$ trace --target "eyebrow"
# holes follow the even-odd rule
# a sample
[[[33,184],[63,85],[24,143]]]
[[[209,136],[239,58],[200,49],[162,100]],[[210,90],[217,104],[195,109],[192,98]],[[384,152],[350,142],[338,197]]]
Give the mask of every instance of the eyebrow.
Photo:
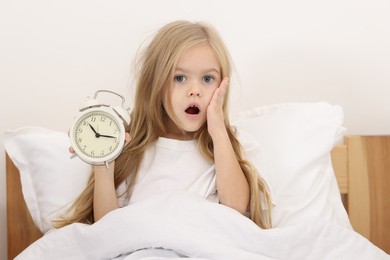
[[[210,72],[214,72],[218,74],[220,74],[220,71],[218,69],[214,68],[207,68],[209,69],[202,70],[202,73]],[[189,71],[185,69],[180,67],[176,67],[175,70],[176,71],[185,72],[183,73],[188,73]]]

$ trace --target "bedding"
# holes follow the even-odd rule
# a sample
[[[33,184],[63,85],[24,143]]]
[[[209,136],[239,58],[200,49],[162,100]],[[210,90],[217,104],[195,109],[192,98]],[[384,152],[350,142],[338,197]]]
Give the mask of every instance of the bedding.
[[[342,125],[343,113],[341,107],[324,102],[312,103],[290,103],[259,107],[234,115],[232,121],[236,128],[247,158],[253,163],[270,187],[274,206],[272,210],[273,230],[261,230],[250,221],[233,210],[218,204],[206,201],[192,193],[165,194],[141,201],[110,213],[94,225],[74,224],[59,230],[53,229],[50,222],[82,191],[91,172],[91,167],[78,159],[69,160],[69,140],[66,133],[37,127],[25,127],[5,133],[4,144],[7,153],[20,171],[23,195],[35,223],[45,235],[23,252],[17,259],[140,259],[159,259],[189,257],[193,259],[387,259],[388,255],[352,230],[346,211],[342,203],[332,165],[330,152],[343,136],[345,130]]]
[[[333,170],[330,155],[330,151],[342,137],[345,130],[342,125],[343,119],[343,112],[340,106],[334,105],[324,102],[312,103],[288,103],[257,107],[232,116],[232,123],[237,127],[240,140],[243,144],[248,159],[254,163],[259,172],[266,180],[272,191],[272,199],[275,206],[272,213],[273,227],[283,227],[299,223],[308,218],[319,217],[350,228],[348,217],[342,203],[339,190]],[[7,131],[4,136],[4,146],[8,154],[20,172],[23,195],[34,222],[41,232],[45,233],[53,229],[50,221],[58,216],[65,207],[83,190],[91,172],[91,167],[77,158],[70,160],[68,149],[70,142],[66,133],[49,129],[28,126],[13,130]],[[243,138],[242,132],[249,134],[253,138]]]
[[[232,209],[217,203],[211,202],[194,193],[183,191],[157,195],[133,204],[129,207],[120,208],[109,213],[93,225],[81,224],[73,224],[61,229],[49,232],[42,238],[31,245],[14,259],[128,259],[177,259],[181,258],[194,259],[245,259],[249,260],[274,259],[354,259],[389,259],[390,257],[366,239],[350,229],[341,226],[332,222],[317,218],[307,219],[303,222],[285,227],[262,230],[247,218]]]

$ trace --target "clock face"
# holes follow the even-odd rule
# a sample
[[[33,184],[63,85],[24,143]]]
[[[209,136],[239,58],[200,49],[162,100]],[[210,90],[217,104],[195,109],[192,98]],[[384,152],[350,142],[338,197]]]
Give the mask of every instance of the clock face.
[[[124,141],[124,131],[123,124],[120,122],[111,114],[101,110],[87,112],[77,120],[71,133],[73,138],[72,143],[76,152],[80,158],[90,163],[96,164],[115,159],[122,149]]]

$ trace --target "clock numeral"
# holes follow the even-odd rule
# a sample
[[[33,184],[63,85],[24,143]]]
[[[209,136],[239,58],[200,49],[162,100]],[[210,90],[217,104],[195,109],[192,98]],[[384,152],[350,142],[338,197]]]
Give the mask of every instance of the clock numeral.
[[[111,126],[113,122],[112,119],[109,124],[109,126]]]
[[[79,128],[77,130],[78,133],[82,133],[83,131],[83,129]]]
[[[104,154],[104,150],[101,150],[101,154],[99,155],[103,156]]]
[[[82,148],[83,152],[85,150],[87,146],[85,144]]]
[[[95,151],[93,149],[90,153],[91,155],[95,155]]]
[[[88,122],[84,121],[83,122],[83,126],[87,126],[88,124]]]
[[[78,143],[81,143],[83,140],[80,136],[77,140]]]
[[[91,117],[91,122],[96,122],[96,117],[94,116]]]
[[[106,121],[106,117],[105,116],[101,116],[100,119],[101,122],[105,122]]]

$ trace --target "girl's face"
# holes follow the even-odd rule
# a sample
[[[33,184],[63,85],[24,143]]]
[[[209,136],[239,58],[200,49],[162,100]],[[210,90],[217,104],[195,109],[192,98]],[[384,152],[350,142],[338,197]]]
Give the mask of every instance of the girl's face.
[[[194,132],[201,128],[207,119],[207,108],[213,95],[215,90],[219,87],[221,80],[220,66],[211,48],[208,44],[201,44],[192,47],[185,51],[180,58],[174,71],[174,75],[171,81],[171,95],[170,99],[173,115],[170,115],[170,121],[167,128],[168,130],[167,137],[179,139],[191,139]],[[167,107],[165,103],[163,107]]]

